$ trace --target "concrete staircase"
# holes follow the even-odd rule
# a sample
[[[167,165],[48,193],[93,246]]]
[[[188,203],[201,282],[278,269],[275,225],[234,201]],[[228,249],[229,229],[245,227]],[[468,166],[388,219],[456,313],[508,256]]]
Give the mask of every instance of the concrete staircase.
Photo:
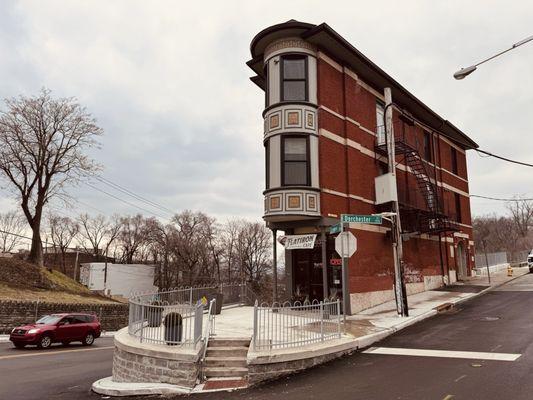
[[[204,366],[204,373],[207,379],[203,389],[221,389],[242,387],[247,386],[247,377],[248,371],[246,359],[250,342],[250,338],[217,338],[209,339]]]

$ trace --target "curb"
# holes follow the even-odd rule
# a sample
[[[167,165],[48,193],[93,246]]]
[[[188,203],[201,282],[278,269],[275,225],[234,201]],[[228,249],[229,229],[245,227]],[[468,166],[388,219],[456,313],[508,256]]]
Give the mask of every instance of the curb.
[[[457,300],[451,303],[455,305],[456,305],[478,297],[488,292],[496,289],[504,285],[524,276],[528,274],[529,272],[523,273],[525,274],[514,276],[513,278],[503,282],[493,285],[490,286],[477,293],[472,294],[472,296],[467,297]]]
[[[95,393],[103,395],[120,397],[127,396],[156,395],[190,394],[191,390],[180,386],[162,383],[127,383],[113,382],[111,377],[107,377],[97,381],[92,384],[92,389]]]
[[[220,389],[210,390],[203,391],[201,387],[196,387],[192,389],[182,387],[174,385],[158,383],[123,383],[113,382],[111,377],[107,377],[94,382],[92,386],[92,390],[99,394],[118,397],[123,396],[157,395],[192,394],[225,391],[230,392],[240,390],[245,388]],[[355,338],[353,345],[348,348],[346,354],[362,350],[383,339],[408,327],[439,314],[435,308],[427,311],[417,316],[405,321],[401,321],[396,325],[371,334]],[[500,287],[527,274],[527,273],[512,278],[506,281],[488,287],[477,293],[472,293],[462,298],[450,302],[453,306],[476,298],[490,291]],[[115,332],[105,332],[110,336],[114,336]]]

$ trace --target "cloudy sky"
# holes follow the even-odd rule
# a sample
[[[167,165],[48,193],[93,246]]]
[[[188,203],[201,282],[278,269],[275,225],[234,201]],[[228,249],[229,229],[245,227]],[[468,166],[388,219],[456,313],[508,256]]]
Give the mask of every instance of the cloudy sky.
[[[264,184],[261,111],[264,103],[261,91],[247,79],[252,74],[245,64],[249,57],[249,44],[254,35],[263,28],[292,18],[313,23],[326,22],[429,106],[470,135],[483,149],[527,162],[533,162],[533,131],[531,119],[533,100],[533,42],[487,64],[463,81],[454,81],[453,72],[491,55],[532,34],[533,3],[526,1],[389,1],[215,1],[14,1],[0,0],[0,97],[36,94],[42,86],[50,88],[56,96],[75,96],[95,116],[105,132],[100,149],[91,153],[105,168],[103,176],[172,210],[201,210],[223,219],[234,216],[259,220],[262,212],[262,192]],[[468,157],[471,193],[499,197],[527,194],[533,197],[532,169],[480,157],[472,152]],[[80,202],[64,212],[75,214],[82,211],[112,213],[136,213],[137,209],[84,185],[71,192]],[[502,203],[472,199],[473,215],[505,211]],[[143,207],[148,207],[97,181],[99,188]],[[4,209],[14,204],[0,191],[0,207]]]

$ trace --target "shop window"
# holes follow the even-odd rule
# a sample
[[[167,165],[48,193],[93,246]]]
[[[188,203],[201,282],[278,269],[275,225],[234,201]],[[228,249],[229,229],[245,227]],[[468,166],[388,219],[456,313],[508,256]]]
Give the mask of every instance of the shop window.
[[[282,56],[281,69],[281,101],[307,101],[308,99],[307,77],[308,73],[307,68],[307,56],[292,55]]]
[[[284,137],[282,141],[282,172],[283,180],[282,184],[285,186],[293,185],[304,186],[309,186],[309,174],[308,140],[304,137]]]

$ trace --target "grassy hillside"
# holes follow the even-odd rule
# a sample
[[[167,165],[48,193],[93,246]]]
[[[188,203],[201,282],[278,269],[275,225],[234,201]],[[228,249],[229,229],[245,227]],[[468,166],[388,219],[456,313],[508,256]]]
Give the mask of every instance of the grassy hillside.
[[[35,300],[57,302],[82,303],[109,303],[114,301],[102,296],[94,294],[87,288],[58,271],[44,268],[40,268],[32,264],[16,258],[0,258],[0,299],[5,300]]]

